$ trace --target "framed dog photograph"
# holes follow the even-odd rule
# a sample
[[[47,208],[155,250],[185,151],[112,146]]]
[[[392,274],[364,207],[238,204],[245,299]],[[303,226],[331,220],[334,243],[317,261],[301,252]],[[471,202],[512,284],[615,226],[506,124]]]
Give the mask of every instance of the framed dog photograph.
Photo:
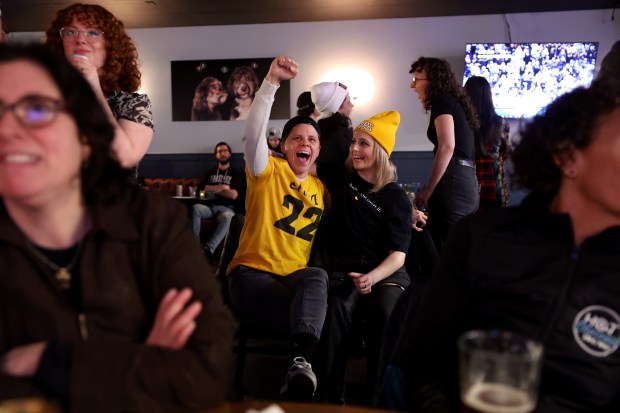
[[[274,58],[258,58],[254,59],[197,60],[185,61],[171,61],[172,109],[172,121],[231,121],[247,119],[249,109],[255,94],[268,71],[270,65]],[[283,81],[276,95],[270,118],[275,119],[288,119],[290,115],[290,81]]]

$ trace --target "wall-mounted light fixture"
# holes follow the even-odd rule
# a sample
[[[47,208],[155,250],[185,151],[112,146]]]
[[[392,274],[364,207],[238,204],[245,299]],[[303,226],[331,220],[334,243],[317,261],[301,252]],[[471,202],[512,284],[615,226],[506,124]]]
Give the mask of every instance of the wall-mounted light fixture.
[[[331,70],[321,77],[320,82],[329,81],[336,81],[342,83],[347,86],[352,102],[356,105],[362,105],[368,102],[373,96],[375,92],[375,83],[371,75],[365,70],[353,67],[342,67]]]

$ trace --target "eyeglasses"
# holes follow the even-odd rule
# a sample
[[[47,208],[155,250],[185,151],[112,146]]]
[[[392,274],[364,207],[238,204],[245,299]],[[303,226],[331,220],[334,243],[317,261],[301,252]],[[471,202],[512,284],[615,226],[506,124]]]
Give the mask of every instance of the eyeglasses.
[[[62,27],[59,32],[62,39],[68,41],[74,41],[78,39],[80,33],[82,33],[85,39],[85,40],[93,42],[99,41],[103,39],[104,31],[97,29],[81,30],[71,27]]]
[[[418,81],[429,80],[426,78],[421,78],[417,77],[414,75],[412,75],[412,83],[414,83],[414,84],[418,82]]]
[[[43,127],[51,123],[56,117],[59,112],[63,110],[63,105],[60,101],[53,98],[37,95],[27,95],[11,105],[7,105],[0,101],[0,119],[7,111],[11,111],[18,122],[21,126],[32,129]]]

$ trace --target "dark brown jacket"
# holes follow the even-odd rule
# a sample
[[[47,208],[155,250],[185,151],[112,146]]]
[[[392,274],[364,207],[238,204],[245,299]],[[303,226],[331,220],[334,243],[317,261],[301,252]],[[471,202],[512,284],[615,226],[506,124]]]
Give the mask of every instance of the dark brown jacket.
[[[13,223],[0,201],[0,355],[16,346],[54,339],[66,340],[73,343],[69,381],[69,404],[71,412],[170,412],[210,408],[222,401],[231,378],[232,344],[234,321],[223,305],[218,285],[202,254],[200,246],[191,231],[185,208],[180,204],[157,193],[136,188],[131,190],[118,202],[110,206],[96,206],[92,209],[93,227],[85,237],[79,268],[83,306],[82,316],[69,303],[53,278],[52,271],[40,262],[26,246],[24,236]],[[197,320],[197,327],[184,349],[176,351],[145,345],[160,300],[170,288],[180,288],[191,287],[195,298],[202,301],[203,309]],[[0,399],[41,395],[42,391],[31,381],[11,378],[0,374]],[[80,330],[79,316],[85,318],[87,337]]]

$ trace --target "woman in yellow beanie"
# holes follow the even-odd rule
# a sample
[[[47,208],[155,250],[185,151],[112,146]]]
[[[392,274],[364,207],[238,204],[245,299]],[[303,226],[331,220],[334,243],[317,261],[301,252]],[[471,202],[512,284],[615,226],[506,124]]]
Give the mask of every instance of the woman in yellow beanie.
[[[397,111],[387,111],[376,115],[362,122],[355,128],[346,165],[342,167],[340,173],[332,174],[333,168],[316,167],[318,175],[328,188],[332,197],[332,211],[324,220],[325,227],[320,230],[329,234],[324,241],[328,255],[326,265],[330,279],[327,316],[313,364],[319,377],[319,398],[332,402],[342,402],[342,395],[347,352],[343,343],[350,332],[353,318],[359,315],[365,320],[365,332],[368,349],[368,367],[370,384],[374,383],[383,331],[389,317],[399,297],[410,281],[404,265],[411,237],[412,205],[403,191],[396,183],[396,170],[389,157],[394,147],[400,116]]]

